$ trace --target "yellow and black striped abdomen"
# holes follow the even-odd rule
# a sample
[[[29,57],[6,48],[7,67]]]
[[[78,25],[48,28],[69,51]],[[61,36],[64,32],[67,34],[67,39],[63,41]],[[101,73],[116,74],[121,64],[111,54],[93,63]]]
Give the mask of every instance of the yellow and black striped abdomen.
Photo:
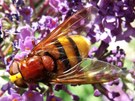
[[[84,58],[88,56],[88,54],[90,47],[90,42],[84,37],[80,35],[72,35],[70,36],[65,36],[58,38],[56,43],[55,46],[57,47],[59,54],[59,56],[57,60],[57,64],[58,64],[57,68],[60,73],[60,71],[62,72],[72,67],[82,60],[82,58]]]

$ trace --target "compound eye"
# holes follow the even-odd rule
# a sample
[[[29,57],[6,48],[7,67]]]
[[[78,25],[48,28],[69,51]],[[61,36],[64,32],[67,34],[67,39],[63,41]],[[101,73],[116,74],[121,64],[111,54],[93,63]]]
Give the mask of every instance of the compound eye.
[[[19,61],[16,61],[14,60],[10,67],[10,72],[9,70],[10,74],[10,78],[9,76],[10,81],[16,84],[17,86],[25,88],[27,87],[27,85],[23,79],[22,78],[21,74],[19,72],[20,65],[18,64],[20,64]]]
[[[13,62],[10,67],[10,71],[9,71],[11,75],[13,75],[19,72],[18,68],[19,70],[19,62],[17,61],[13,61]]]

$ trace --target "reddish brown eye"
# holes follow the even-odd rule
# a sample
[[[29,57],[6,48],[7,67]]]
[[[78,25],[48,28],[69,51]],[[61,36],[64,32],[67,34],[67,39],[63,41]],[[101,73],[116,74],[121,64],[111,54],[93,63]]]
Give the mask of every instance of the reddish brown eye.
[[[15,74],[19,72],[18,67],[19,69],[19,62],[18,61],[14,61],[11,65],[10,67],[10,71],[9,71],[11,75]]]
[[[43,56],[42,59],[43,64],[46,70],[51,71],[54,69],[54,63],[53,59],[49,56]]]
[[[9,71],[11,76],[12,75],[13,75],[18,73],[19,71],[20,66],[19,68],[19,62],[18,61],[14,61],[11,65],[10,67],[10,71]],[[14,82],[17,86],[25,88],[27,87],[27,85],[23,79],[18,79]]]

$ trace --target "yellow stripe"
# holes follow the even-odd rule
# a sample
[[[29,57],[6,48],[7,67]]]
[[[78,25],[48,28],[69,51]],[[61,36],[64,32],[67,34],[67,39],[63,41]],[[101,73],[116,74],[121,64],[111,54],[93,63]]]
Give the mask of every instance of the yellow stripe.
[[[78,61],[75,54],[74,49],[74,48],[66,36],[58,38],[59,41],[63,47],[68,58],[71,66],[73,66],[78,63]]]
[[[65,35],[64,37],[62,37],[58,38],[59,43],[60,42],[64,49],[69,61],[71,66],[73,66],[77,64],[78,62],[78,58],[77,60],[78,56],[77,58],[73,45]],[[90,49],[90,41],[84,37],[80,35],[72,35],[69,37],[73,40],[77,47],[80,55],[81,55],[82,58],[86,58],[88,55],[88,53]]]
[[[88,53],[90,49],[90,41],[83,36],[79,35],[72,35],[71,37],[72,39],[76,44],[79,50],[79,52],[82,58],[84,58],[88,56]]]

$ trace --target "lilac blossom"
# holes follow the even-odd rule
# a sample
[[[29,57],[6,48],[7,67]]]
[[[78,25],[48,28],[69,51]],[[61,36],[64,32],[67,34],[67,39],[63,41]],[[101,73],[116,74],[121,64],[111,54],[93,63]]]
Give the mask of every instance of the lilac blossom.
[[[38,101],[36,100],[40,101],[43,101],[43,95],[38,92],[34,92],[34,91],[29,90],[25,92],[24,92],[22,96],[23,101]]]
[[[22,0],[12,0],[12,3],[18,5],[24,5],[24,1]]]
[[[40,30],[42,30],[47,29],[52,30],[56,27],[58,23],[57,24],[58,19],[56,18],[54,18],[50,16],[42,16],[38,23],[40,28]]]
[[[9,71],[9,67],[15,58],[16,59],[21,60],[25,58],[30,53],[34,46],[39,42],[58,26],[61,23],[76,12],[88,6],[93,6],[97,11],[95,15],[95,20],[88,24],[86,30],[86,36],[91,42],[93,46],[89,53],[89,58],[96,58],[100,60],[104,61],[117,66],[127,73],[128,70],[123,67],[125,62],[126,56],[125,50],[118,46],[114,49],[108,50],[111,42],[113,41],[117,42],[123,40],[129,43],[135,35],[135,29],[132,25],[135,19],[135,1],[133,0],[73,0],[25,0],[15,0],[5,1],[1,0],[0,2],[2,15],[0,19],[0,28],[2,36],[0,38],[2,40],[0,43],[0,61],[4,64],[2,65],[0,64],[8,73]],[[8,83],[2,86],[0,96],[2,96],[7,91],[9,95],[0,98],[1,101],[32,101],[43,101],[46,95],[46,101],[62,101],[63,99],[55,95],[55,91],[59,91],[61,90],[65,92],[70,96],[73,101],[79,101],[80,97],[74,94],[69,90],[67,86],[63,84],[63,85],[59,84],[53,85],[48,89],[47,89],[39,84],[33,85],[35,84],[30,84],[27,89],[25,89],[18,87],[7,81]],[[113,81],[103,84],[92,84],[94,90],[93,94],[96,96],[104,95],[103,99],[113,101],[124,101],[122,100],[131,101],[134,99],[135,95],[131,95],[133,89],[129,89],[127,81],[119,78]],[[129,71],[127,75],[130,76],[130,82],[132,77],[132,83],[135,83],[135,69]],[[6,48],[11,45],[8,52]],[[12,42],[6,42],[6,39],[10,40]],[[94,45],[98,42],[98,46]],[[76,85],[72,85],[70,86],[76,87]],[[126,92],[130,92],[129,94]]]
[[[13,94],[0,98],[0,101],[23,101],[23,100],[20,94],[14,93]]]
[[[9,82],[8,83],[3,85],[1,89],[2,92],[8,91],[9,94],[11,94],[11,89],[13,86],[13,84]]]
[[[110,91],[110,93],[111,91],[113,95],[111,96],[113,97],[115,101],[121,101],[126,100],[127,101],[131,101],[129,96],[131,95],[127,95],[124,91],[125,90],[122,90],[123,85],[120,81],[118,84],[119,85],[108,86],[110,85],[105,85],[107,89],[108,88]],[[118,89],[115,89],[116,88]],[[117,92],[117,93],[116,94],[116,92]],[[131,99],[132,99],[132,98],[131,97]]]
[[[26,20],[27,23],[31,23],[30,22],[32,16],[33,10],[31,7],[24,7],[20,9],[19,10],[20,14],[23,18],[25,22]]]
[[[135,30],[133,26],[131,24],[133,21],[135,15],[134,10],[134,0],[130,1],[126,0],[121,1],[123,0],[118,1],[116,0],[112,1],[106,0],[98,0],[96,1],[92,0],[91,4],[94,6],[96,6],[99,10],[99,12],[100,16],[98,16],[96,22],[99,26],[99,30],[100,28],[101,32],[106,30],[104,29],[107,28],[111,31],[111,35],[116,37],[116,40],[124,40],[129,41],[131,40],[130,36],[134,36],[134,30]],[[128,31],[128,29],[130,29],[133,31]]]
[[[67,4],[67,1],[65,0],[49,0],[49,3],[51,7],[52,7],[57,11],[58,11],[64,15],[68,12],[69,8]]]

